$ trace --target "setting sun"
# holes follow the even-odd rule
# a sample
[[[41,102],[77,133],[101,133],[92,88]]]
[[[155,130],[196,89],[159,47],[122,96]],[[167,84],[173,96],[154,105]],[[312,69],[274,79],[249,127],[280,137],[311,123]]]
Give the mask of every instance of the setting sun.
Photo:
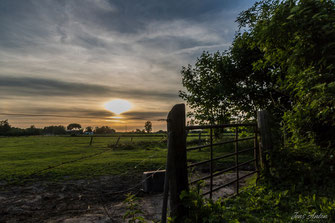
[[[110,111],[118,115],[131,109],[131,107],[132,107],[130,102],[126,100],[119,99],[115,99],[115,100],[110,101],[104,104],[105,108]]]

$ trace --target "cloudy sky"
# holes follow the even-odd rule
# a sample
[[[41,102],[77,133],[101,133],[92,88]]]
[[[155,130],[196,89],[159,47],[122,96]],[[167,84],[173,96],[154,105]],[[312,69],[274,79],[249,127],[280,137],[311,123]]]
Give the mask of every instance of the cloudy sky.
[[[255,2],[251,0],[109,0],[0,0],[0,120],[8,119],[12,126],[27,127],[33,124],[38,127],[50,125],[66,125],[74,121],[85,126],[107,125],[120,131],[143,128],[145,120],[152,120],[154,130],[165,129],[165,122],[157,120],[166,118],[167,113],[174,104],[183,102],[178,96],[178,91],[182,89],[180,70],[182,66],[193,64],[202,51],[221,51],[228,48],[237,29],[237,25],[234,21],[240,12],[250,7]],[[118,115],[106,109],[103,104],[114,99],[123,99],[132,103],[132,108],[126,112]]]

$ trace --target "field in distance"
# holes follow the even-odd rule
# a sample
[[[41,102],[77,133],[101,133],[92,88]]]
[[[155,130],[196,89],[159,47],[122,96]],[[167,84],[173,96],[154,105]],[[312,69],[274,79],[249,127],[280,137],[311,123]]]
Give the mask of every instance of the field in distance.
[[[130,176],[134,174],[138,175],[145,171],[160,169],[165,169],[167,151],[166,146],[166,138],[165,134],[151,135],[146,136],[144,135],[139,136],[121,135],[118,147],[113,148],[119,137],[94,137],[92,146],[89,145],[90,137],[43,136],[17,137],[4,137],[0,138],[0,181],[2,185],[12,181],[17,182],[21,180],[56,180],[89,178],[97,176],[112,175],[120,175]],[[205,160],[209,158],[208,148],[200,150],[188,152],[188,159],[194,162]],[[188,143],[190,147],[208,143],[208,137],[203,135],[200,141],[197,134],[188,136]],[[214,146],[214,155],[217,157],[234,151],[234,144],[229,144],[224,147]],[[241,149],[252,147],[253,141],[241,143]],[[228,165],[234,163],[234,156],[220,162]],[[252,157],[252,153],[241,155],[240,161],[247,160]],[[225,140],[232,139],[232,136],[226,135]],[[71,162],[75,160],[79,161]]]

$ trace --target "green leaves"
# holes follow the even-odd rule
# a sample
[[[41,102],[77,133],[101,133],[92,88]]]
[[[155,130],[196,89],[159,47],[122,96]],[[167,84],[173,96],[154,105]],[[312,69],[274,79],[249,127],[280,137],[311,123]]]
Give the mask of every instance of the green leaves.
[[[272,154],[267,154],[270,160],[272,177],[278,180],[299,179],[300,183],[317,183],[329,175],[329,166],[320,169],[320,164],[329,165],[330,161],[327,155],[335,148],[335,58],[335,2],[330,0],[319,1],[313,0],[298,0],[276,1],[269,0],[259,2],[246,11],[242,12],[237,19],[240,29],[234,40],[230,49],[223,53],[212,53],[204,52],[197,61],[194,67],[190,65],[182,70],[184,90],[179,94],[188,103],[192,110],[193,119],[203,122],[215,123],[226,122],[234,118],[249,118],[254,116],[257,110],[266,109],[271,113],[274,119],[274,125],[282,123],[281,133],[278,133],[276,147]],[[283,144],[281,137],[285,140]]]
[[[238,20],[241,26],[251,26],[247,34],[240,34],[237,38],[241,36],[248,36],[255,42],[251,45],[259,49],[265,55],[252,63],[254,71],[271,66],[269,71],[274,92],[279,92],[286,97],[274,98],[274,108],[282,108],[283,112],[276,117],[283,120],[284,126],[283,130],[291,148],[304,149],[306,144],[316,149],[309,151],[316,154],[321,150],[326,153],[329,149],[320,148],[335,148],[335,129],[334,125],[335,121],[334,110],[335,105],[334,94],[334,88],[332,84],[335,80],[334,54],[335,36],[335,1],[293,0],[291,1],[263,1],[255,5],[245,13],[242,13]],[[309,164],[301,162],[302,167]],[[318,174],[327,174],[323,171]],[[267,12],[262,11],[267,7]],[[269,4],[273,6],[269,8]],[[250,19],[256,17],[258,19]],[[272,168],[280,168],[275,166]]]
[[[311,218],[314,216],[319,216],[323,222],[332,222],[335,218],[334,212],[335,202],[334,196],[328,197],[319,196],[320,191],[331,189],[332,188],[320,188],[316,191],[295,191],[295,189],[288,190],[278,189],[274,189],[272,185],[262,186],[250,186],[244,189],[238,196],[231,198],[221,199],[215,202],[203,198],[197,193],[193,191],[189,192],[183,192],[181,199],[184,205],[190,209],[190,216],[185,217],[184,222],[211,222],[213,223],[226,222],[230,223],[235,222],[278,222],[282,223],[291,222],[297,222],[297,217]]]
[[[281,189],[284,185],[280,185],[279,189],[275,189],[274,185],[247,186],[237,197],[221,199],[215,202],[203,198],[197,193],[193,191],[189,192],[183,192],[182,201],[191,211],[189,216],[184,219],[184,222],[235,222],[286,222],[297,222],[297,217],[311,218],[314,216],[319,216],[321,222],[332,222],[335,218],[335,199],[332,187],[316,188],[316,190],[309,189],[296,191],[294,186],[292,189]],[[328,191],[332,196],[325,197],[319,194],[323,192]]]
[[[143,223],[147,222],[144,217],[140,216],[143,212],[139,207],[138,202],[138,198],[136,198],[134,194],[128,193],[126,198],[123,203],[126,205],[127,210],[124,215],[123,218],[125,221],[126,219],[128,223]]]

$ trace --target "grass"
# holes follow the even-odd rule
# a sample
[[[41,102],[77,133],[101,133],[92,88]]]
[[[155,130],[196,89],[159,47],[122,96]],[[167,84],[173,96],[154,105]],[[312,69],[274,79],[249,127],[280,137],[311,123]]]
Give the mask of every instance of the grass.
[[[189,216],[182,222],[206,222],[219,223],[223,222],[232,223],[242,222],[259,223],[275,222],[280,223],[294,223],[305,222],[322,223],[320,222],[328,223],[335,222],[335,199],[334,180],[330,179],[329,183],[324,185],[307,185],[303,187],[296,187],[293,181],[290,186],[286,185],[274,185],[264,182],[256,185],[255,181],[255,177],[249,179],[249,185],[241,190],[239,196],[224,198],[214,201],[208,200],[199,195],[195,190],[188,193],[184,192],[182,200],[183,204],[189,208]]]
[[[103,152],[99,155],[77,161],[78,162],[69,163],[43,171],[33,177],[36,179],[50,179],[55,180],[71,178],[72,179],[87,178],[104,175],[129,175],[133,174],[165,167],[166,157],[167,152],[166,145],[166,140],[164,143],[164,135],[152,135],[149,137],[142,136],[138,137],[121,137],[119,149],[113,150],[108,148],[108,145],[114,145],[118,137],[94,137],[92,146],[89,146],[90,137],[47,136],[13,137],[6,137],[0,138],[0,177],[0,181],[14,181],[26,178],[30,178],[32,174],[41,170],[84,157]],[[209,149],[202,149],[202,151],[192,151],[188,153],[188,158],[193,162],[209,159]],[[234,145],[232,144],[224,147],[214,146],[214,156],[220,156],[234,151]],[[230,157],[217,164],[218,166],[234,164],[234,157]],[[198,135],[189,135],[188,142],[193,142],[198,139]],[[251,154],[246,153],[239,158],[241,162],[251,157]],[[241,142],[241,148],[252,146],[252,142],[249,143]],[[128,149],[123,149],[124,145],[134,145]]]

